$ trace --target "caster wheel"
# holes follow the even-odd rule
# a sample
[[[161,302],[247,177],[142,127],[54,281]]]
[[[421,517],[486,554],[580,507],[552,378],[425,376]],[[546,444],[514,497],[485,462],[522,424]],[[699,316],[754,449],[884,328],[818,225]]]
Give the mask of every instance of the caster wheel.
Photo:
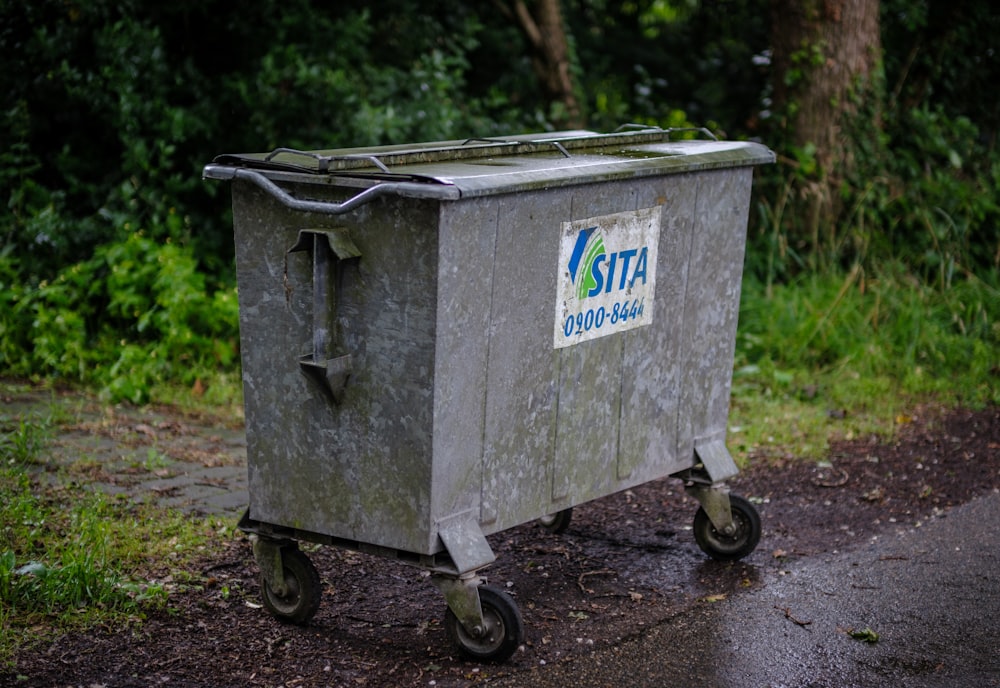
[[[516,604],[506,592],[492,586],[480,586],[479,593],[485,626],[481,634],[475,635],[469,633],[449,608],[446,614],[444,622],[448,636],[463,655],[471,660],[499,663],[509,658],[524,641],[524,627],[522,617]]]
[[[299,625],[306,625],[312,619],[319,607],[321,595],[321,582],[318,572],[306,554],[296,548],[290,547],[282,549],[282,563],[287,594],[282,596],[270,588],[262,574],[260,581],[264,607],[279,620]]]
[[[744,558],[756,548],[761,535],[761,521],[756,508],[744,498],[734,495],[730,495],[731,508],[734,525],[734,533],[728,534],[718,531],[712,524],[704,509],[699,508],[695,515],[693,527],[695,539],[701,550],[714,559],[722,561],[732,561]]]
[[[571,523],[573,511],[571,507],[543,517],[538,519],[538,523],[553,534],[560,534],[565,532]]]

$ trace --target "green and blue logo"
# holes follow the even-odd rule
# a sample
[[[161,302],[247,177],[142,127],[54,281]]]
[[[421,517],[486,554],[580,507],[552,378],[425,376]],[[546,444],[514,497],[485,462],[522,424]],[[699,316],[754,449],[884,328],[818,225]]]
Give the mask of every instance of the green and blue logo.
[[[647,281],[648,261],[648,247],[632,248],[610,253],[606,250],[603,238],[595,226],[580,230],[568,264],[569,273],[578,299],[583,300],[603,293],[609,294],[615,291],[630,291],[638,281],[645,285]]]
[[[564,347],[651,324],[654,312],[657,262],[662,206],[646,208],[562,222],[559,235],[558,267],[553,344],[555,348]]]

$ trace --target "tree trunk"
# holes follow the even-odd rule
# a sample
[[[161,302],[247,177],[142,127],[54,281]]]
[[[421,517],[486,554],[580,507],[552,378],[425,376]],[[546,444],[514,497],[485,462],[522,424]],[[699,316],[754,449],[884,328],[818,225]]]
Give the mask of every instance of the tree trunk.
[[[844,126],[858,113],[858,99],[873,96],[868,88],[876,79],[881,57],[879,0],[771,0],[773,90],[775,111],[781,114],[787,142],[801,151],[815,146],[816,173],[799,175],[799,179],[809,178],[800,191],[809,207],[804,209],[808,222],[798,228],[798,240],[812,240],[812,249],[816,249],[827,232],[831,235],[839,212],[839,186],[853,166],[854,150]],[[878,117],[870,126],[879,127]]]
[[[527,39],[532,52],[532,63],[537,79],[550,106],[558,105],[562,111],[549,112],[558,125],[575,128],[584,127],[582,111],[575,92],[570,71],[570,56],[568,42],[562,18],[559,0],[532,0],[530,9],[524,0],[493,0],[503,13],[515,21]]]

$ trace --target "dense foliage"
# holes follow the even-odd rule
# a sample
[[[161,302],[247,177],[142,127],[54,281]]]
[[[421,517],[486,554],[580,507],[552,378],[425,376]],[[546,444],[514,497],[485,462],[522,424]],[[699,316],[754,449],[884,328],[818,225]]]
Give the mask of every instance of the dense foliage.
[[[147,0],[41,0],[0,4],[0,185],[6,202],[0,221],[0,372],[54,377],[97,385],[113,398],[143,402],[160,381],[197,385],[238,366],[236,306],[226,188],[201,181],[200,168],[220,152],[267,150],[277,146],[320,148],[476,136],[559,127],[560,104],[546,102],[530,70],[527,46],[516,27],[490,3],[396,0],[344,3],[262,0],[237,6],[217,0],[158,2]],[[666,126],[689,121],[710,126],[730,137],[760,137],[778,152],[782,163],[762,171],[752,223],[749,273],[772,299],[775,285],[792,285],[817,271],[844,276],[857,266],[871,283],[885,275],[945,292],[962,284],[982,306],[974,338],[995,350],[1000,343],[997,288],[1000,257],[1000,162],[995,149],[1000,107],[989,86],[1000,80],[1000,58],[992,45],[1000,23],[991,1],[882,0],[884,80],[865,101],[855,130],[857,172],[845,183],[837,232],[804,243],[794,238],[796,190],[815,178],[814,151],[791,149],[769,100],[768,10],[766,0],[637,0],[563,0],[575,79],[591,128],[606,130],[629,120]],[[781,346],[745,351],[750,358],[781,357]]]

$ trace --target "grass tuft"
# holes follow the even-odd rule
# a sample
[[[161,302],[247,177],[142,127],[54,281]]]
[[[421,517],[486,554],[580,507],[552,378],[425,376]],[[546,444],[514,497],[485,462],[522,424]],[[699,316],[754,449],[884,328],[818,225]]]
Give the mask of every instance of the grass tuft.
[[[875,276],[858,267],[846,272],[812,273],[788,284],[765,284],[749,276],[745,279],[736,351],[730,443],[745,463],[749,457],[783,455],[820,458],[831,439],[891,434],[903,409],[923,401],[975,407],[1000,403],[1000,297],[995,274],[987,280],[970,275],[942,290],[913,279],[900,266],[889,266]]]
[[[130,623],[167,604],[170,590],[163,580],[183,578],[173,574],[205,549],[215,526],[210,521],[112,497],[80,486],[60,469],[47,464],[45,446],[51,430],[45,421],[30,419],[0,419],[0,623],[0,663],[8,663],[19,649],[39,640],[39,628],[53,633],[95,625]]]

